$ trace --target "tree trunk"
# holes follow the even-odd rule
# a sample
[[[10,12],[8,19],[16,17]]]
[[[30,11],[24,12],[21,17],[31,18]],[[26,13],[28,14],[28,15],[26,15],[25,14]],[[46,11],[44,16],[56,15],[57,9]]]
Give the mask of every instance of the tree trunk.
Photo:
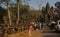
[[[11,25],[11,20],[9,8],[8,9],[8,13],[9,21],[9,25]]]
[[[17,11],[18,16],[17,25],[19,22],[19,16],[20,18],[19,13],[19,1],[17,1],[17,6],[18,10]]]
[[[5,2],[7,2],[7,9],[9,21],[9,25],[11,25],[11,20],[9,8],[8,6],[9,0]]]

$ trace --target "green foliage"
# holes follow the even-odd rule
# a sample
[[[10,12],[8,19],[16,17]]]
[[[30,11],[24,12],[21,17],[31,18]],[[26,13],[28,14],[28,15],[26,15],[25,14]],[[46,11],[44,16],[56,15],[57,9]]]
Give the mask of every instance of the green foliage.
[[[27,5],[23,5],[23,7],[22,7],[20,12],[22,13],[20,13],[23,18],[23,15],[26,19],[27,16],[28,18],[30,14],[29,13],[29,6]]]
[[[59,10],[60,8],[60,2],[56,2],[55,5]]]
[[[59,18],[57,19],[60,19],[60,2],[57,2],[55,3],[56,9],[55,8],[56,12],[58,12],[57,18],[58,16]]]
[[[60,2],[56,2],[55,4],[56,8],[55,10],[58,12],[60,12]]]
[[[49,12],[48,11],[50,10],[50,5],[47,1],[45,12],[45,14]]]
[[[0,8],[0,23],[3,23],[3,17],[8,15],[7,14],[6,12],[8,11],[6,10],[1,7]]]
[[[23,5],[22,9],[24,13],[28,13],[29,11],[29,6],[27,5]]]
[[[35,14],[34,13],[34,17],[36,20],[39,16]]]
[[[47,13],[45,13],[45,8],[43,6],[42,9],[42,13],[43,15]]]

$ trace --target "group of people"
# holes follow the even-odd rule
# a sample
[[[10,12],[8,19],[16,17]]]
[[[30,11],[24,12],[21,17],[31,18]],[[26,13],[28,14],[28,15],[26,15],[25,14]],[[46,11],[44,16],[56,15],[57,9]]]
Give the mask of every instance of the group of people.
[[[29,37],[31,37],[31,31],[33,30],[37,31],[38,29],[42,29],[43,28],[43,24],[42,23],[36,24],[38,23],[33,23],[29,25]]]
[[[29,26],[29,31],[30,29],[33,30],[31,29],[36,30],[44,28],[43,27],[43,23],[40,23],[36,24],[38,23],[34,23],[30,25]]]

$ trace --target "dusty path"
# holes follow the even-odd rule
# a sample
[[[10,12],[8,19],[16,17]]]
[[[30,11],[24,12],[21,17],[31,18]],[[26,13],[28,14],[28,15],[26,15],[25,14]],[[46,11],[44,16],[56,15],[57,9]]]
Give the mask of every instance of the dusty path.
[[[28,34],[29,36],[28,31],[23,31],[25,32],[21,32],[14,34],[6,36],[8,37],[29,37]],[[32,34],[31,37],[43,37],[43,35],[42,30],[34,31],[34,30],[30,33]]]
[[[39,31],[33,31],[32,33],[32,37],[43,37],[43,35],[42,30],[37,30]]]

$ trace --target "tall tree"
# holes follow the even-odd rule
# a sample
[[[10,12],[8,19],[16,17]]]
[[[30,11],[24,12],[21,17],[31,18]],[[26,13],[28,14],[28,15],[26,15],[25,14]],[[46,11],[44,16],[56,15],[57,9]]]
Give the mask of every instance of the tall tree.
[[[55,5],[59,10],[60,8],[60,2],[56,2]]]
[[[16,0],[17,2],[17,9],[18,7],[17,12],[18,16],[17,25],[19,22],[20,18],[19,14],[20,16],[19,9],[19,2],[21,2],[21,0]]]
[[[9,4],[10,0],[2,0],[0,1],[0,4],[4,2],[6,3],[5,6],[7,6],[8,9],[7,10],[8,11],[9,23],[11,25],[11,18],[10,18],[10,12],[9,12],[8,4]],[[7,5],[6,4],[7,4]]]
[[[60,2],[56,2],[55,4],[56,8],[57,9],[55,9],[58,14],[59,18],[57,19],[60,19]]]
[[[48,17],[50,10],[50,6],[49,2],[47,2],[44,13],[45,18],[45,22],[47,22],[49,20]]]
[[[49,13],[50,7],[50,5],[47,1],[46,8],[46,12],[44,13]]]

